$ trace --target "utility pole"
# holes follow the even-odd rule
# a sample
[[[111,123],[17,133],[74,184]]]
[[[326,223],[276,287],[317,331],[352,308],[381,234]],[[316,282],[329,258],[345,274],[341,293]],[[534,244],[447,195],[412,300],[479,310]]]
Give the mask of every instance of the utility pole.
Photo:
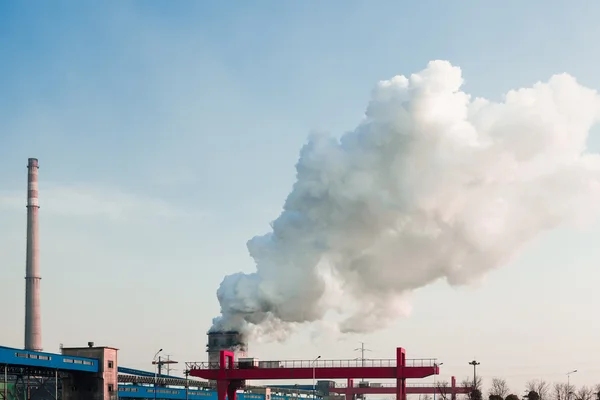
[[[363,342],[359,342],[362,346],[353,350],[356,351],[360,351],[361,355],[360,359],[361,361],[361,365],[364,369],[365,365],[365,352],[368,351],[372,351],[372,350],[365,348],[365,343]],[[363,400],[367,397],[363,394],[358,394],[360,395],[356,395],[357,399],[361,399]],[[364,387],[365,380],[364,378],[361,378],[361,383]]]
[[[468,363],[470,364],[468,365],[472,365],[474,370],[473,392],[474,391],[477,389],[477,385],[476,368],[479,364],[480,366],[480,362],[477,362],[476,360],[474,360]]]
[[[361,365],[364,369],[365,365],[365,351],[373,351],[365,348],[365,343],[363,342],[358,342],[362,345],[360,346],[362,347],[354,349],[354,351],[360,351],[361,353],[361,359],[360,357],[361,363]],[[365,381],[363,377],[362,380],[363,383]]]
[[[153,364],[156,364],[158,367],[158,375],[162,375],[162,369],[164,365],[166,365],[167,371],[167,375],[170,375],[171,368],[170,367],[171,364],[176,364],[179,362],[170,359],[170,355],[166,355],[166,360],[162,359],[161,355],[158,357],[158,361],[153,361]]]
[[[166,374],[169,375],[170,375],[171,370],[170,363],[171,365],[170,359],[171,355],[169,354],[166,355],[167,360],[164,362],[162,363],[166,364],[166,370],[167,370]]]

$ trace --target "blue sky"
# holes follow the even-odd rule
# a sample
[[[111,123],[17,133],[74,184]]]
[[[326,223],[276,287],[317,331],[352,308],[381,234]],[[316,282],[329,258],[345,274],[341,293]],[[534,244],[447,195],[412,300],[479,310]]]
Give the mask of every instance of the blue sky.
[[[5,306],[0,344],[21,347],[23,331],[26,161],[29,156],[40,158],[40,185],[44,348],[56,352],[60,343],[79,346],[89,340],[121,348],[121,364],[146,369],[157,347],[181,361],[204,360],[205,332],[218,311],[215,292],[224,274],[254,269],[245,246],[246,240],[269,229],[293,183],[298,152],[311,131],[325,131],[337,135],[354,127],[363,114],[371,89],[380,80],[421,70],[431,59],[445,59],[462,68],[467,92],[497,100],[508,90],[548,79],[554,73],[568,72],[588,87],[599,88],[600,30],[596,24],[600,3],[582,0],[572,7],[561,1],[507,1],[488,6],[481,2],[311,1],[282,1],[178,2],[141,1],[98,3],[67,1],[48,3],[4,2],[0,3],[0,299]],[[391,357],[396,346],[406,346],[409,357],[438,357],[444,364],[443,376],[471,374],[467,362],[478,356],[484,377],[505,376],[516,392],[530,379],[564,380],[567,370],[579,368],[571,382],[593,384],[599,371],[593,356],[599,349],[595,291],[600,225],[587,232],[554,232],[540,239],[518,261],[489,275],[482,286],[457,290],[437,283],[414,295],[414,314],[391,328],[368,335],[337,339],[300,332],[285,345],[254,344],[252,348],[262,359],[307,357],[306,345],[325,358],[351,358],[359,340],[365,341],[376,357]],[[590,148],[600,149],[599,137],[591,137]]]

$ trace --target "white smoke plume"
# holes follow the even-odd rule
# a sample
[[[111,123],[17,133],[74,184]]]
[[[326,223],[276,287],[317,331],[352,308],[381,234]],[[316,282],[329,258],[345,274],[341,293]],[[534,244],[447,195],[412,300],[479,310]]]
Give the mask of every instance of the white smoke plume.
[[[461,70],[445,61],[433,61],[420,73],[380,82],[373,91],[364,118],[357,128],[338,139],[322,136],[311,136],[297,163],[297,179],[279,217],[272,224],[272,232],[252,238],[246,245],[257,266],[256,273],[226,275],[217,293],[222,315],[214,319],[212,330],[235,330],[283,337],[299,323],[321,321],[331,309],[341,314],[339,329],[343,332],[369,331],[381,327],[410,310],[404,296],[441,278],[451,285],[466,284],[513,259],[527,243],[545,231],[576,221],[588,221],[600,203],[600,155],[586,152],[586,141],[591,127],[600,120],[600,98],[596,91],[581,86],[568,74],[555,75],[547,82],[508,92],[499,104],[463,93]]]

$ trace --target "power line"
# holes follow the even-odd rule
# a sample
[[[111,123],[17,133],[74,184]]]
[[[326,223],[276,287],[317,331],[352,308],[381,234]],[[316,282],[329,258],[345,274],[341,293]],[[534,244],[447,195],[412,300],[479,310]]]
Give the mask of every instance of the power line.
[[[365,343],[363,342],[358,342],[362,345],[360,346],[362,347],[354,349],[354,351],[360,351],[361,353],[361,359],[360,357],[361,363],[361,365],[364,369],[365,365],[365,352],[368,351],[372,351],[372,350],[365,348]],[[362,378],[362,382],[364,382],[364,378]]]

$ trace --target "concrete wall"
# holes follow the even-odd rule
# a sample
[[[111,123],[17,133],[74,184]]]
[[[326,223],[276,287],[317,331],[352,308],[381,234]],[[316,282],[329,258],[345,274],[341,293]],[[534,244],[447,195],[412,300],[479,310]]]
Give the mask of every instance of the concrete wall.
[[[63,379],[63,400],[111,400],[117,396],[118,388],[118,350],[110,347],[82,347],[78,348],[63,348],[61,354],[81,357],[94,358],[99,360],[99,373],[95,374],[77,373]]]

